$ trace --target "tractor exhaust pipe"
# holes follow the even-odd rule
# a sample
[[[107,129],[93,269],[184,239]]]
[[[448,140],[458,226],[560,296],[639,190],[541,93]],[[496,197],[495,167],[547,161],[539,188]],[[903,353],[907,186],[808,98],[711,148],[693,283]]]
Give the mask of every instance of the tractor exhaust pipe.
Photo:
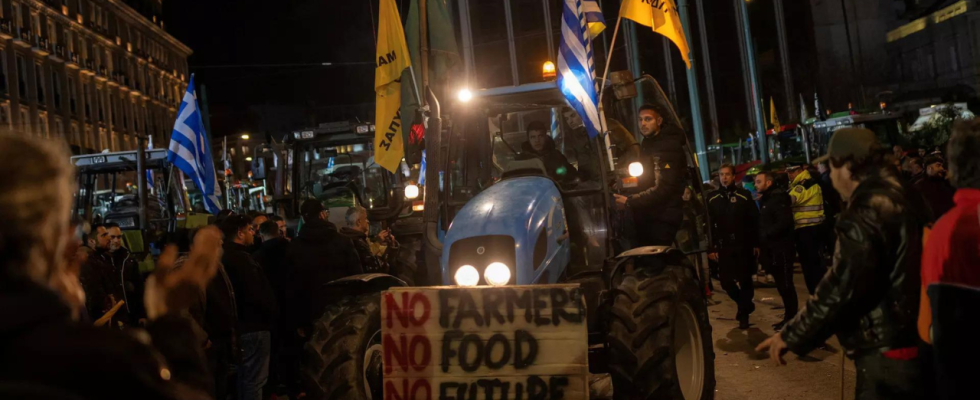
[[[440,192],[439,194],[440,179],[439,172],[445,170],[441,150],[441,136],[442,130],[441,109],[438,100],[430,88],[426,87],[426,99],[429,106],[429,117],[424,137],[426,143],[425,148],[428,165],[425,172],[424,199],[424,239],[428,285],[441,285],[441,265],[440,261],[443,247],[438,237],[440,207],[439,202]]]

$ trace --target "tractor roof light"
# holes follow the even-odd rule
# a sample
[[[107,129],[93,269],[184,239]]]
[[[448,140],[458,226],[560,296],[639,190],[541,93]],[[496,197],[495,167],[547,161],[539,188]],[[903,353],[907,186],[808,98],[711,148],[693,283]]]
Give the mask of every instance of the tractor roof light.
[[[409,184],[405,186],[404,192],[406,199],[414,199],[418,197],[420,193],[419,186],[414,184]]]
[[[479,281],[479,273],[476,268],[470,265],[462,265],[456,272],[454,276],[455,281],[458,286],[467,287],[473,287],[477,285]]]
[[[501,286],[505,285],[510,281],[511,275],[510,269],[504,264],[500,262],[494,262],[487,266],[484,272],[484,277],[487,283],[493,286]]]
[[[631,177],[638,177],[644,174],[644,169],[642,163],[638,162],[633,162],[628,165],[628,172]]]
[[[460,102],[467,102],[471,101],[473,97],[473,93],[468,89],[466,88],[462,88],[458,93],[457,97]]]
[[[542,66],[542,75],[543,79],[551,79],[556,78],[556,69],[554,63],[550,61],[545,61]]]

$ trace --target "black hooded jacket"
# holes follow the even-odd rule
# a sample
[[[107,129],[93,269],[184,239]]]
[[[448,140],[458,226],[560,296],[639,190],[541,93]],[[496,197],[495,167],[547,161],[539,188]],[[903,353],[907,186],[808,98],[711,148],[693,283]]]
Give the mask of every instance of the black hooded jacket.
[[[314,305],[321,288],[326,284],[337,279],[362,273],[360,261],[352,241],[339,233],[334,225],[324,220],[311,218],[304,224],[297,237],[290,242],[286,257],[287,281],[287,304],[283,311],[284,322],[293,327],[303,327],[311,323],[317,317]]]
[[[638,223],[645,221],[653,221],[664,222],[679,226],[683,216],[682,203],[687,171],[686,155],[684,154],[685,134],[683,130],[670,125],[664,125],[658,135],[643,138],[640,159],[645,173],[638,178],[638,188],[642,191],[629,197],[628,204],[633,212]],[[656,171],[659,166],[659,180]]]
[[[835,334],[850,356],[916,346],[918,341],[917,324],[920,296],[920,272],[923,228],[929,221],[924,200],[901,179],[893,168],[885,168],[860,183],[852,195],[846,209],[842,211],[836,225],[838,248],[833,264],[801,311],[782,331],[782,338],[793,352],[803,356]]]
[[[529,141],[524,142],[521,147],[521,153],[515,158],[518,160],[527,160],[535,158],[542,160],[549,176],[554,180],[560,182],[569,182],[573,180],[577,177],[577,170],[568,162],[566,157],[557,149],[553,139],[549,136],[545,136],[545,148],[539,152],[534,150]],[[564,167],[564,172],[560,171]]]
[[[759,237],[760,247],[772,249],[777,248],[785,248],[792,251],[794,244],[794,234],[795,224],[792,209],[792,198],[783,190],[778,188],[774,185],[759,194],[763,195],[759,201]]]

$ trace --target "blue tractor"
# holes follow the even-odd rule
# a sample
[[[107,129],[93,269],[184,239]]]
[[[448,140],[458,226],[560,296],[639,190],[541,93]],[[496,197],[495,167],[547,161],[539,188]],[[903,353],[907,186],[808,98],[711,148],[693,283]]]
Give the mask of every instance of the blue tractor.
[[[697,266],[708,244],[703,204],[693,208],[677,236],[677,247],[631,247],[632,217],[614,208],[613,193],[629,193],[632,176],[627,172],[637,153],[629,148],[637,143],[623,126],[637,120],[630,101],[638,92],[622,89],[605,105],[610,131],[626,131],[625,138],[610,134],[590,139],[574,111],[569,107],[553,81],[477,92],[470,101],[454,101],[451,118],[441,116],[438,99],[429,93],[430,115],[426,138],[428,165],[424,190],[425,246],[428,276],[441,276],[441,284],[465,287],[565,283],[580,283],[587,307],[590,372],[612,383],[614,399],[711,399],[715,390],[714,359],[702,274]],[[397,283],[385,278],[354,278],[361,292],[352,292],[325,312],[307,348],[310,365],[306,371],[316,397],[346,399],[381,398],[380,297],[376,291]],[[655,80],[645,76],[638,80],[627,79],[623,86],[640,86],[646,102],[660,103],[673,123],[680,123]],[[528,125],[545,124],[550,157],[529,156]],[[691,152],[687,149],[691,193],[684,194],[693,203],[700,202],[701,181]]]

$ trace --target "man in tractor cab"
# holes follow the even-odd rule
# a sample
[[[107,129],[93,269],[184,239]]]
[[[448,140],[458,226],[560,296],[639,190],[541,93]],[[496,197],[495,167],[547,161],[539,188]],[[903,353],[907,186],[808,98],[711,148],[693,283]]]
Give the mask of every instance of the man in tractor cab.
[[[821,245],[824,241],[821,230],[825,217],[822,191],[818,181],[812,178],[808,170],[800,165],[794,165],[787,169],[791,181],[789,193],[792,203],[795,228],[794,232],[796,247],[808,291],[812,295],[826,271],[821,255]]]
[[[635,245],[640,246],[671,246],[683,219],[682,198],[685,185],[686,161],[684,152],[685,134],[680,128],[664,121],[663,112],[653,105],[647,104],[639,108],[639,126],[643,138],[640,148],[640,161],[643,165],[645,173],[638,178],[638,187],[641,192],[629,196],[615,195],[616,204],[619,209],[629,208],[632,212],[636,234]]]
[[[561,152],[557,150],[554,140],[548,135],[548,130],[543,122],[537,121],[533,121],[528,124],[526,129],[528,140],[522,144],[521,152],[517,157],[518,160],[525,160],[538,158],[544,163],[548,176],[554,180],[561,183],[566,183],[574,180],[577,175],[576,169],[568,162],[566,157]]]

